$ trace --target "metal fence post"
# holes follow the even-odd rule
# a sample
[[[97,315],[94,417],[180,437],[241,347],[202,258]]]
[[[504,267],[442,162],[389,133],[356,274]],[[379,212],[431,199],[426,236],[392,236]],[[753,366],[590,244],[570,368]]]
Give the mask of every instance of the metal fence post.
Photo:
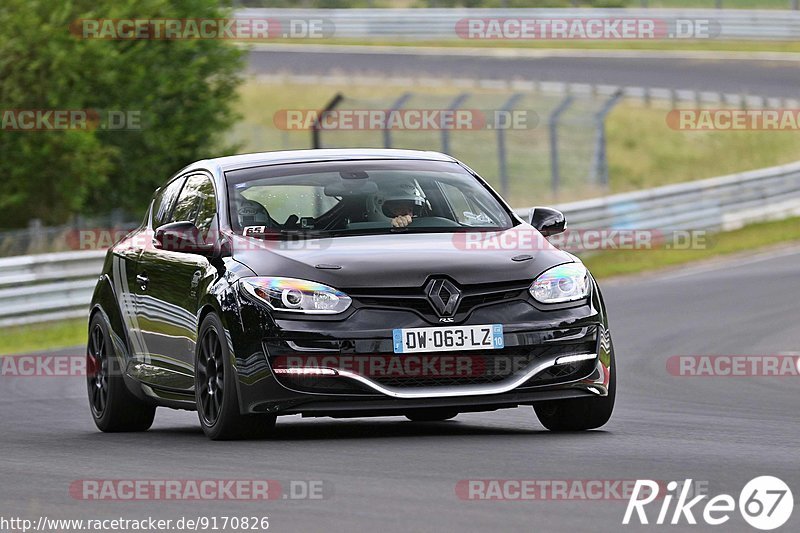
[[[410,92],[406,92],[395,101],[389,110],[386,117],[387,121],[383,130],[384,148],[391,148],[391,133],[388,122],[393,113],[397,112],[414,94]]]
[[[312,148],[317,149],[322,148],[321,133],[322,129],[321,125],[325,116],[338,106],[339,103],[344,99],[344,95],[341,93],[336,93],[334,96],[323,109],[315,118],[312,124]],[[314,199],[315,207],[315,217],[322,212],[322,198],[317,194]]]
[[[26,253],[35,253],[42,247],[43,239],[43,224],[41,220],[37,218],[28,220],[28,235]]]
[[[110,225],[114,230],[124,227],[124,224],[127,219],[125,215],[124,210],[120,208],[115,208],[111,211],[110,218]],[[80,227],[76,229],[81,229]]]
[[[550,141],[551,171],[551,187],[554,196],[557,196],[560,187],[560,183],[558,137],[558,124],[561,114],[567,110],[572,103],[574,99],[573,95],[568,94],[551,113],[548,118],[549,133]]]
[[[595,114],[596,136],[595,152],[593,170],[594,174],[593,179],[604,187],[608,187],[609,181],[607,156],[606,119],[608,114],[623,96],[623,90],[618,90],[605,102],[599,111]]]
[[[325,115],[331,111],[344,99],[344,95],[341,93],[337,93],[328,103],[314,120],[311,127],[312,139],[312,148],[317,149],[322,148],[321,137],[321,122]]]
[[[466,92],[460,94],[452,101],[448,107],[448,111],[454,111],[458,109],[471,94]],[[446,128],[442,128],[441,133],[441,138],[442,152],[448,154],[449,154],[450,150],[449,135],[449,130]]]
[[[497,133],[499,172],[500,186],[502,196],[507,198],[508,192],[508,177],[505,135],[505,131],[508,126],[507,124],[499,124],[497,119],[493,125]],[[515,93],[507,100],[501,108],[499,113],[495,113],[495,119],[506,116],[506,113],[512,110],[514,106],[523,96],[521,93]]]

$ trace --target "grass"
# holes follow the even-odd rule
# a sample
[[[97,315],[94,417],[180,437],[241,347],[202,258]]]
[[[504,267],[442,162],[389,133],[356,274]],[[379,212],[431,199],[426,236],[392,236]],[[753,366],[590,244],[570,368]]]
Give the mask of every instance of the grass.
[[[752,224],[738,230],[718,233],[710,235],[704,248],[685,250],[666,249],[648,250],[616,250],[602,252],[582,258],[595,277],[600,278],[634,274],[687,264],[692,262],[719,257],[734,253],[752,251],[778,244],[800,241],[800,217],[784,220]]]
[[[560,101],[560,97],[530,93],[521,98],[515,108],[529,111],[531,128],[506,131],[508,162],[508,187],[505,195],[515,207],[589,198],[605,193],[623,192],[683,181],[688,181],[787,163],[796,160],[800,151],[800,135],[791,131],[754,132],[746,131],[725,132],[675,131],[666,124],[668,109],[646,106],[627,100],[613,109],[607,120],[608,152],[610,183],[607,192],[592,181],[591,162],[594,154],[595,132],[591,118],[601,102],[580,97],[565,114],[559,131],[562,189],[558,197],[551,193],[549,134],[546,121],[549,114]],[[242,151],[253,151],[310,148],[311,138],[309,131],[287,131],[276,128],[273,117],[281,109],[320,109],[338,92],[346,94],[340,109],[388,108],[407,90],[416,94],[405,104],[406,108],[446,108],[462,90],[474,94],[460,106],[466,109],[492,110],[500,108],[509,96],[509,91],[447,86],[416,88],[360,84],[355,80],[345,85],[324,85],[281,83],[261,83],[251,80],[241,87],[239,109],[244,118],[235,128],[234,139],[242,143]],[[474,168],[500,190],[499,162],[497,156],[497,132],[488,130],[451,131],[449,152]],[[382,131],[329,131],[322,134],[324,147],[382,147]],[[400,148],[442,150],[441,131],[397,131],[392,133],[392,146]]]
[[[691,51],[728,52],[769,52],[800,53],[800,41],[746,41],[711,39],[699,40],[586,40],[515,40],[465,39],[393,40],[381,39],[326,38],[322,39],[288,39],[276,41],[263,41],[266,43],[324,45],[396,46],[403,47],[479,48],[516,48],[536,50],[556,49],[593,50]]]
[[[583,259],[596,278],[601,279],[617,276],[634,274],[687,264],[739,252],[749,252],[781,243],[800,242],[800,218],[793,218],[788,220],[753,224],[738,230],[710,235],[706,241],[708,245],[705,249],[685,250],[619,250],[596,253]],[[0,339],[0,355],[16,354],[86,344],[86,322],[82,319],[56,323],[5,328]]]
[[[19,354],[38,351],[57,349],[72,346],[85,345],[87,341],[87,324],[86,319],[74,319],[57,322],[1,328],[2,334],[0,338],[0,355]]]
[[[624,103],[613,110],[607,123],[609,170],[612,192],[627,191],[678,182],[689,181],[788,163],[797,160],[800,153],[800,135],[791,131],[737,131],[733,132],[717,131],[677,131],[669,128],[665,121],[667,110],[648,108]]]

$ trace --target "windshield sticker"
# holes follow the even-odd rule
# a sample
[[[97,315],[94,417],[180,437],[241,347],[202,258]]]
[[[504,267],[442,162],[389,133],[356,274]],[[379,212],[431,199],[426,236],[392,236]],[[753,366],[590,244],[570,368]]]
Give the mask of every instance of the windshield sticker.
[[[243,232],[243,236],[265,235],[266,231],[266,226],[248,226],[244,228]]]

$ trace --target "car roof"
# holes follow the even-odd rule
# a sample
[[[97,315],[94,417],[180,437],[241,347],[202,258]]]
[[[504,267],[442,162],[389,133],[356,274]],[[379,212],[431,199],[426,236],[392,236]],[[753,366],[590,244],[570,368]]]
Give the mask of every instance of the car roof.
[[[253,153],[222,157],[197,162],[191,166],[218,167],[222,172],[259,166],[311,162],[359,160],[421,160],[451,162],[457,161],[450,156],[439,152],[395,149],[313,149],[311,150],[293,150]]]

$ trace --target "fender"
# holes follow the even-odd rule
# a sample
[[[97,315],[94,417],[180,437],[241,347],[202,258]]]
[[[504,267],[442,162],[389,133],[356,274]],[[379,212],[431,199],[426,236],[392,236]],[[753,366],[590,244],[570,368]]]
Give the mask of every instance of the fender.
[[[127,329],[124,325],[118,299],[108,274],[103,272],[95,288],[92,299],[94,303],[89,316],[89,322],[96,313],[101,313],[107,325],[112,336],[112,345],[119,363],[125,368],[130,360],[129,339]]]

